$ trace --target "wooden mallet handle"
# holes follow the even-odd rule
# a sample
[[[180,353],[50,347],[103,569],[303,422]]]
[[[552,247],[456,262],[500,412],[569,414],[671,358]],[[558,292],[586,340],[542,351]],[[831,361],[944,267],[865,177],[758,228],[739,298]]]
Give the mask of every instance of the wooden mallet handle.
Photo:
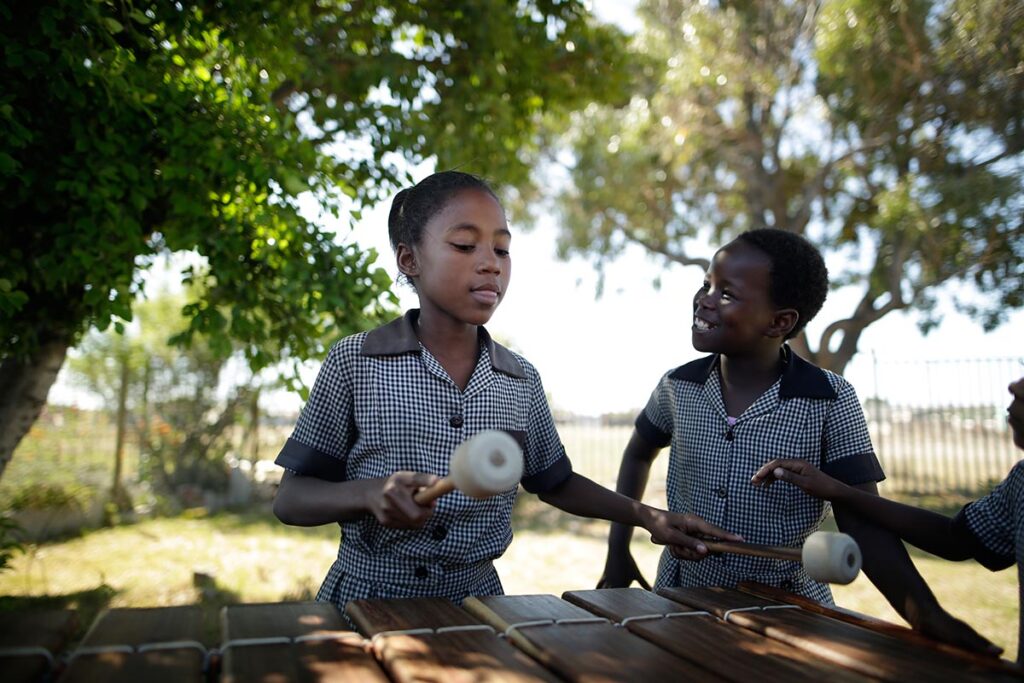
[[[712,552],[729,553],[783,560],[801,562],[801,548],[784,547],[742,542],[716,541],[701,539],[702,543]]]
[[[433,484],[418,490],[413,496],[414,501],[418,504],[425,505],[438,498],[454,490],[456,487],[454,480],[450,477],[444,477]]]

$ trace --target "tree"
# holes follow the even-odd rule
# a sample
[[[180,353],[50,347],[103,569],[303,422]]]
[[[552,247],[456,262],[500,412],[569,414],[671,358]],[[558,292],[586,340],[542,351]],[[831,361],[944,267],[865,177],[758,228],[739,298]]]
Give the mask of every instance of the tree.
[[[405,164],[434,156],[443,167],[462,166],[511,183],[524,177],[539,116],[558,116],[592,99],[609,100],[625,81],[618,31],[594,25],[579,1],[513,0],[502,2],[327,0],[293,2],[113,0],[0,2],[0,201],[5,227],[0,236],[0,435],[0,473],[40,411],[67,351],[86,330],[129,321],[147,268],[159,255],[190,250],[198,256],[181,277],[202,295],[183,308],[190,325],[178,342],[203,334],[220,357],[237,343],[253,368],[322,355],[331,339],[367,327],[393,301],[386,272],[374,266],[375,254],[346,243],[300,211],[299,196],[314,196],[324,216],[352,216],[405,181]]]
[[[130,510],[132,506],[130,497],[123,485],[124,453],[129,423],[129,413],[140,404],[138,388],[148,366],[148,358],[144,347],[136,336],[108,329],[106,333],[94,332],[86,335],[78,346],[79,354],[69,360],[68,365],[74,380],[95,395],[99,396],[107,406],[116,406],[114,464],[109,498],[119,511]],[[165,334],[164,341],[170,336]]]
[[[73,380],[111,405],[116,405],[117,431],[112,499],[121,510],[131,510],[131,502],[120,480],[125,434],[130,429],[139,445],[141,473],[163,499],[182,501],[182,492],[208,491],[223,492],[228,483],[224,456],[236,444],[230,431],[259,388],[258,380],[229,385],[224,375],[227,359],[213,350],[206,335],[197,334],[187,348],[176,348],[167,341],[187,323],[179,314],[187,294],[162,293],[134,306],[135,323],[121,334],[109,328],[106,332],[91,331],[84,338],[68,362]]]
[[[990,330],[1024,302],[1024,231],[1022,227],[1024,127],[1024,2],[999,0],[932,2],[922,0],[797,2],[648,0],[638,9],[644,25],[632,44],[653,62],[627,107],[593,106],[573,119],[565,138],[573,162],[553,201],[561,223],[560,254],[592,257],[598,268],[634,244],[674,265],[707,267],[710,250],[744,229],[772,226],[804,234],[848,265],[831,272],[834,285],[859,287],[860,300],[847,317],[827,323],[813,353],[804,334],[793,343],[821,366],[841,372],[855,353],[860,336],[868,326],[896,310],[921,311],[923,331],[937,323],[936,298],[943,283],[971,282],[983,297],[962,297],[956,303]]]

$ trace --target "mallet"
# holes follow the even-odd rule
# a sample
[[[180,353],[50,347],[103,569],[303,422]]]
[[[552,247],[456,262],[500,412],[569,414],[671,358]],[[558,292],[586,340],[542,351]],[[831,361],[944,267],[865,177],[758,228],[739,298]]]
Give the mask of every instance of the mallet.
[[[413,497],[416,502],[422,505],[456,489],[473,498],[486,498],[510,489],[520,481],[523,471],[523,455],[519,444],[506,432],[495,430],[487,430],[478,433],[461,443],[452,454],[448,475],[431,485],[416,492]]]
[[[809,535],[801,548],[786,547],[737,542],[702,540],[709,551],[730,553],[792,561],[801,562],[810,578],[820,582],[840,584],[849,584],[858,576],[863,560],[859,547],[854,539],[847,534],[830,532],[815,532]]]

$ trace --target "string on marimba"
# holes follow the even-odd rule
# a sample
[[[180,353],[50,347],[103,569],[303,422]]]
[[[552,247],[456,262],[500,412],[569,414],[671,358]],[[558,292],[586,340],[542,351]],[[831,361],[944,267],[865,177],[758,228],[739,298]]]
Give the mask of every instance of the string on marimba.
[[[625,627],[631,622],[652,620],[668,618],[672,618],[694,616],[712,616],[708,611],[686,611],[680,612],[656,613],[627,617],[616,623],[614,625],[618,627]]]

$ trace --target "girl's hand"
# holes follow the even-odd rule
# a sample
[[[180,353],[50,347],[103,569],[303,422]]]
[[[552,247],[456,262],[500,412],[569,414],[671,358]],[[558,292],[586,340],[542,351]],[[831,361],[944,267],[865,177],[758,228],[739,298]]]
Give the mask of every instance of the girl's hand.
[[[366,506],[369,511],[382,526],[399,529],[411,529],[422,528],[433,512],[436,501],[432,501],[426,505],[419,505],[413,498],[414,493],[421,488],[431,485],[439,478],[435,475],[405,471],[398,471],[385,479],[375,480],[379,487],[375,486],[367,493]]]
[[[1002,648],[986,639],[966,623],[952,616],[936,604],[934,609],[927,614],[918,615],[913,625],[915,629],[932,638],[965,649],[988,656],[997,657],[1003,652]]]
[[[677,559],[695,561],[705,559],[709,550],[701,541],[701,537],[711,537],[732,541],[743,541],[742,537],[711,524],[696,515],[677,513],[646,507],[643,525],[651,534],[651,541],[657,544],[669,546],[670,553]]]
[[[781,480],[794,484],[812,496],[828,500],[832,500],[840,495],[843,485],[807,461],[799,459],[775,459],[762,466],[751,478],[751,483],[755,486],[769,485],[776,480]]]
[[[641,573],[632,555],[627,552],[613,554],[609,553],[604,571],[597,584],[596,588],[624,588],[630,586],[634,580],[646,590],[650,591],[651,587]]]

